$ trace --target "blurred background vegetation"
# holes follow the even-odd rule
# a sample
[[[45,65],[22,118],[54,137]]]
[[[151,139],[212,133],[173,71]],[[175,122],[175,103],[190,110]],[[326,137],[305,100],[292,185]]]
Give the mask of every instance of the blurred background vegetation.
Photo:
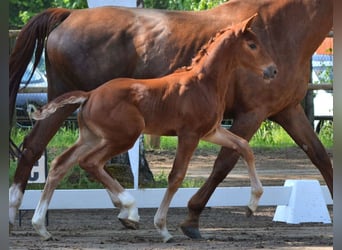
[[[74,9],[88,8],[87,0],[33,0],[29,1],[23,0],[9,0],[9,29],[20,29],[33,16],[48,8],[55,7],[60,7]],[[173,10],[202,10],[209,9],[217,5],[226,1],[227,0],[144,0],[144,6],[147,8],[168,9]]]

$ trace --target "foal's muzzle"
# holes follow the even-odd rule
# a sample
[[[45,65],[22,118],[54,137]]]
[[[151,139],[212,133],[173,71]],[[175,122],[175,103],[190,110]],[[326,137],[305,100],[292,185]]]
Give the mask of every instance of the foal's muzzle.
[[[276,66],[274,65],[270,65],[272,66],[268,66],[263,72],[263,78],[266,80],[270,80],[275,78],[277,74],[278,71]]]

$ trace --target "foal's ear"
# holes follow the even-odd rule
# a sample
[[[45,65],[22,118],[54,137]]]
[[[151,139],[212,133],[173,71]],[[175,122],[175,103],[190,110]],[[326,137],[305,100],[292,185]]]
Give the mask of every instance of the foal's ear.
[[[243,33],[249,28],[250,28],[251,25],[253,21],[258,15],[258,13],[256,13],[250,17],[242,22],[241,25],[241,32]]]

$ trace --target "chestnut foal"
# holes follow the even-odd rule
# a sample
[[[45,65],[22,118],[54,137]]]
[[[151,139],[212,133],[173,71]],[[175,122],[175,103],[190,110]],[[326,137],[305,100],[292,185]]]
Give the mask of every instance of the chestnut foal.
[[[256,14],[250,18],[240,23],[219,32],[200,50],[190,66],[181,68],[172,74],[156,79],[144,79],[118,78],[107,82],[96,89],[88,92],[80,91],[73,91],[60,96],[46,105],[33,115],[34,119],[43,119],[54,113],[59,108],[68,105],[77,104],[81,106],[78,118],[80,134],[76,143],[55,159],[52,163],[42,196],[33,216],[32,223],[37,232],[45,239],[52,238],[45,226],[45,215],[54,190],[67,171],[77,163],[105,186],[114,205],[120,208],[119,218],[125,226],[136,228],[139,220],[138,210],[134,199],[116,180],[111,178],[103,169],[104,164],[113,156],[126,151],[131,148],[141,133],[171,136],[178,136],[178,147],[172,169],[168,177],[168,186],[161,204],[154,217],[154,224],[165,243],[173,238],[166,228],[166,217],[171,200],[184,178],[190,159],[200,140],[208,141],[237,151],[247,162],[252,191],[249,208],[252,212],[256,209],[263,190],[256,173],[253,153],[247,141],[233,134],[220,126],[226,103],[225,97],[232,79],[234,70],[238,68],[244,68],[250,70],[268,82],[276,76],[277,69],[269,55],[259,42],[255,34],[249,27]]]

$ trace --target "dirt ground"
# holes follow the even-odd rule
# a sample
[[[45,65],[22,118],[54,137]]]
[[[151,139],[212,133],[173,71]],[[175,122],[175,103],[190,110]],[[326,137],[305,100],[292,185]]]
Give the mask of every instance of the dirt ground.
[[[88,210],[50,210],[48,216],[49,222],[48,229],[56,239],[52,241],[42,242],[31,226],[32,211],[27,211],[22,218],[22,225],[17,221],[10,235],[10,249],[123,249],[127,250],[140,249],[238,249],[332,249],[333,235],[333,224],[309,223],[294,225],[272,221],[276,207],[259,207],[254,216],[246,219],[244,207],[216,207],[214,208],[206,208],[202,214],[200,222],[200,228],[203,239],[199,240],[192,240],[183,235],[179,227],[187,213],[186,208],[170,208],[168,216],[168,228],[175,240],[171,243],[161,243],[161,238],[154,228],[153,219],[156,209],[139,209],[141,221],[139,230],[129,230],[124,228],[116,218],[118,209]],[[264,186],[277,185],[282,185],[286,179],[317,179],[325,185],[319,173],[301,150],[296,148],[278,150],[255,150],[257,171]],[[214,152],[197,151],[194,156],[189,167],[187,178],[194,179],[206,178],[209,174],[216,156]],[[155,150],[146,152],[146,156],[153,174],[168,173],[173,159],[173,152]],[[249,186],[245,164],[240,160],[235,168],[220,186]],[[332,220],[333,218],[332,206],[328,206]],[[333,153],[329,151],[331,158]]]

